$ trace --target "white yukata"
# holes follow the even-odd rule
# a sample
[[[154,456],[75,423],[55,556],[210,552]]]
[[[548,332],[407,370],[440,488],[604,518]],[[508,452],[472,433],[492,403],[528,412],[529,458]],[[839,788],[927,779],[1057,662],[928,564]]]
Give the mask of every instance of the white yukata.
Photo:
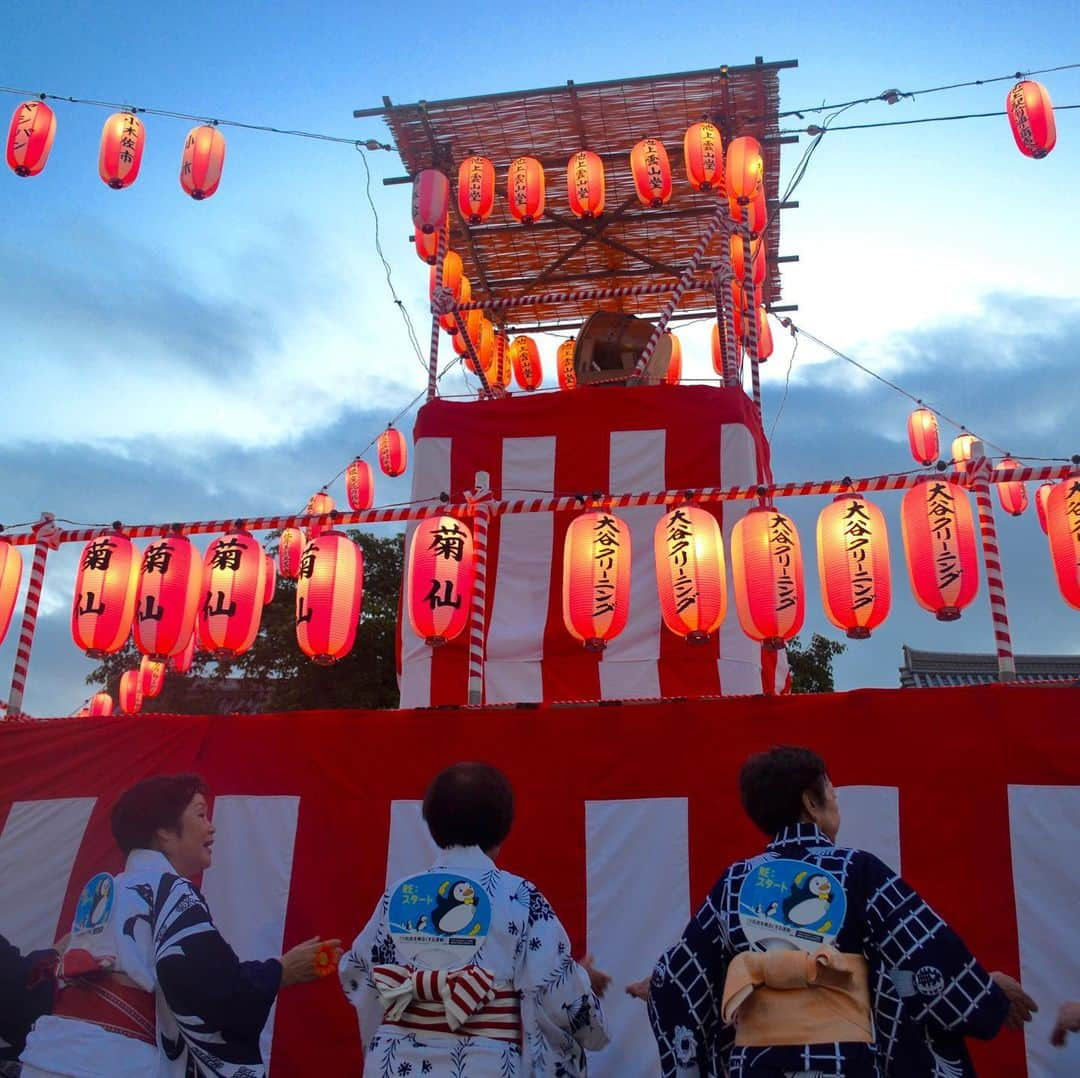
[[[339,971],[345,995],[357,1010],[365,1056],[365,1078],[392,1078],[407,1073],[413,1078],[577,1078],[587,1073],[585,1050],[599,1050],[610,1040],[601,1007],[584,968],[573,960],[568,935],[545,898],[532,883],[499,868],[477,846],[444,849],[428,871],[395,883],[384,893],[371,918],[341,960]],[[409,974],[424,965],[409,963],[409,946],[421,939],[462,944],[465,962],[442,967],[461,970],[484,987],[490,982],[489,1004],[472,1018],[473,1028],[484,1028],[483,1016],[493,1014],[491,999],[519,996],[521,1036],[511,1040],[473,1033],[467,1020],[456,1032],[432,1031],[410,1024],[409,1015],[443,1008],[443,1003],[416,1003],[434,997],[409,993]],[[411,892],[420,898],[415,920],[401,921],[402,895],[409,901]],[[395,976],[406,981],[395,999],[386,986]],[[444,996],[447,1015],[455,1008],[449,996]],[[460,895],[460,906],[441,913]],[[437,896],[434,907],[424,896]]]

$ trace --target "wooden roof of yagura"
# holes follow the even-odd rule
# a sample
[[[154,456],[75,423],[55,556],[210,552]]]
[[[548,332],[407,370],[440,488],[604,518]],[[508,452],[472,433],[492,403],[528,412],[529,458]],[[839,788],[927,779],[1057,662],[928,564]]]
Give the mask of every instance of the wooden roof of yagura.
[[[763,145],[768,203],[766,304],[775,306],[780,296],[778,184],[781,142],[778,119],[779,71],[798,62],[763,63],[587,84],[578,84],[394,106],[387,97],[382,108],[356,110],[355,117],[384,115],[409,176],[383,182],[406,182],[422,169],[436,168],[447,173],[456,192],[457,170],[463,159],[478,153],[494,162],[497,179],[496,209],[484,224],[468,225],[451,197],[451,247],[461,255],[476,300],[518,297],[544,292],[668,282],[673,289],[717,207],[717,193],[692,190],[683,168],[683,135],[690,124],[708,118],[720,129],[725,142],[739,135],[752,134]],[[598,308],[647,315],[659,310],[667,296],[646,295],[619,299],[550,301],[507,311],[507,321],[518,328],[577,325]],[[671,201],[657,209],[643,207],[636,197],[628,160],[633,145],[644,137],[660,137],[671,159],[674,183]],[[567,160],[582,148],[598,153],[606,166],[606,211],[595,221],[577,219],[569,210],[566,188]],[[548,195],[544,218],[531,225],[519,224],[506,207],[506,175],[512,159],[525,155],[537,158],[545,168]],[[700,285],[688,291],[679,305],[680,312],[716,310],[708,266],[723,240],[720,234],[709,247]]]

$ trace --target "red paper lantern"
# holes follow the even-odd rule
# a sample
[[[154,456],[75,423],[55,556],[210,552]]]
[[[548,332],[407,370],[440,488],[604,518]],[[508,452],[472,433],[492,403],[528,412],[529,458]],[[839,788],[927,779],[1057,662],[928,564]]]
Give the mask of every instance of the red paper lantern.
[[[273,558],[268,554],[265,555],[266,567],[266,581],[264,593],[264,606],[268,605],[274,597],[276,588],[277,579],[276,564]]]
[[[56,118],[52,109],[42,101],[31,100],[20,103],[14,111],[10,125],[6,147],[6,163],[18,177],[29,177],[37,175],[45,168],[52,146],[56,129]]]
[[[564,390],[571,390],[578,387],[578,381],[574,361],[575,339],[572,338],[561,343],[558,348],[556,362],[559,387]]]
[[[630,155],[630,167],[638,199],[643,205],[653,208],[660,208],[670,199],[672,192],[672,177],[669,159],[665,148],[658,138],[647,138],[638,142],[633,148]]]
[[[750,244],[752,277],[755,288],[763,284],[765,278],[766,260],[764,237],[751,238]],[[745,257],[745,243],[743,237],[737,233],[733,233],[730,238],[732,270],[741,287],[745,279],[746,264]]]
[[[1007,95],[1006,103],[1012,134],[1019,149],[1024,155],[1037,159],[1045,157],[1056,145],[1056,127],[1050,95],[1044,86],[1034,81],[1021,81],[1011,88]]]
[[[764,184],[748,202],[742,205],[734,196],[729,196],[729,208],[732,219],[741,223],[746,223],[746,215],[749,214],[749,227],[752,237],[760,236],[766,230],[768,223],[768,210]]]
[[[215,194],[220,183],[225,157],[226,146],[224,137],[216,126],[204,125],[191,129],[185,142],[179,178],[182,189],[195,200],[203,200]]]
[[[751,136],[741,136],[732,140],[728,145],[726,159],[726,187],[729,198],[736,200],[740,207],[748,205],[763,187],[764,163],[761,147],[757,140]]]
[[[531,337],[523,335],[515,338],[511,345],[511,358],[515,380],[521,388],[531,392],[537,389],[542,382],[542,369],[538,346]]]
[[[198,609],[202,600],[203,569],[201,555],[185,535],[169,535],[151,543],[144,552],[139,566],[133,635],[136,646],[142,654],[159,661],[183,651],[192,634]]]
[[[506,333],[496,329],[494,333],[494,357],[492,371],[489,381],[503,389],[507,388],[512,380],[512,368],[510,354],[510,343]]]
[[[671,343],[671,354],[667,370],[664,379],[665,383],[671,385],[679,385],[682,377],[682,348],[680,339],[673,333],[668,333]]]
[[[719,325],[715,320],[712,324],[711,335],[711,359],[714,372],[721,377],[725,376],[723,351],[720,338]],[[737,324],[737,332],[741,327],[741,318]]]
[[[357,457],[347,466],[345,479],[348,504],[353,511],[363,511],[372,507],[374,499],[374,480],[372,468],[367,462]]]
[[[477,374],[477,365],[474,361],[465,342],[466,336],[472,345],[472,349],[478,360],[481,360],[480,352],[483,338],[483,327],[485,319],[482,310],[469,310],[464,317],[466,332],[465,336],[458,334],[456,338],[460,341],[461,351],[465,367],[470,373]]]
[[[624,629],[629,614],[631,559],[631,534],[627,524],[607,511],[592,511],[581,514],[571,522],[565,537],[563,567],[563,619],[568,632],[589,650],[601,650]]]
[[[159,695],[164,684],[166,671],[166,662],[154,660],[144,655],[140,663],[139,671],[140,689],[143,698],[155,698]]]
[[[674,633],[693,643],[703,643],[718,629],[726,614],[727,598],[724,555],[721,531],[715,517],[704,509],[688,506],[676,506],[658,521],[654,534],[654,548],[660,608],[665,625]]]
[[[193,631],[184,650],[170,659],[173,671],[179,675],[183,675],[190,671],[193,664],[196,646],[197,632]]]
[[[690,125],[684,136],[684,161],[688,178],[695,190],[704,191],[723,188],[724,179],[724,168],[721,136],[719,130],[710,122],[704,121]]]
[[[472,532],[463,522],[448,516],[437,516],[420,521],[413,534],[410,544],[407,571],[407,605],[409,620],[414,632],[430,646],[439,646],[458,636],[468,623],[475,577],[475,553]]]
[[[1039,524],[1045,535],[1048,533],[1048,528],[1046,512],[1046,504],[1049,496],[1055,485],[1050,482],[1045,482],[1037,488],[1035,498],[1035,503]]]
[[[758,305],[757,310],[757,355],[759,362],[764,362],[772,355],[774,346],[770,323],[766,309],[763,305]]]
[[[378,457],[380,466],[385,475],[393,477],[403,474],[407,467],[408,459],[408,447],[404,435],[397,429],[390,426],[379,435],[377,446]]]
[[[579,218],[591,219],[600,216],[604,210],[606,181],[602,160],[596,153],[589,151],[579,151],[569,159],[567,167],[567,186],[570,209]]]
[[[471,302],[472,298],[471,280],[462,273],[456,293],[456,299],[459,304]],[[455,312],[450,312],[439,316],[440,325],[445,332],[455,335],[457,326]],[[468,312],[461,312],[463,318],[467,317]]]
[[[139,558],[130,541],[118,531],[93,539],[86,544],[81,556],[75,584],[75,598],[72,611],[72,633],[74,641],[91,659],[99,659],[121,648],[130,634],[134,615],[139,567]]]
[[[978,569],[974,521],[967,496],[961,486],[942,479],[929,479],[906,492],[902,504],[902,531],[909,577],[915,598],[923,608],[934,613],[940,622],[959,619],[962,609],[974,599],[978,589]]]
[[[481,330],[477,352],[479,361],[489,385],[493,382],[495,373],[495,332],[493,323],[485,317],[481,321]]]
[[[531,157],[519,157],[512,162],[508,171],[507,186],[507,197],[509,209],[514,218],[524,224],[531,224],[543,216],[545,204],[545,177],[543,168],[538,160]]]
[[[449,205],[449,179],[441,172],[434,169],[424,169],[414,179],[412,198],[412,217],[415,228],[424,233],[435,234],[446,225]]]
[[[475,155],[463,161],[459,168],[457,197],[459,210],[470,224],[479,224],[488,218],[492,211],[494,204],[496,177],[493,163],[485,157]]]
[[[100,692],[93,695],[90,699],[87,708],[87,713],[89,717],[105,717],[113,715],[114,705],[112,697],[106,692]]]
[[[1025,511],[1028,501],[1026,486],[1023,482],[1013,480],[995,483],[1000,503],[1004,511],[1014,516],[1019,516]],[[1015,469],[1022,466],[1017,461],[1009,457],[1003,457],[996,467],[1001,470]]]
[[[132,112],[121,112],[111,116],[106,121],[102,133],[99,156],[99,174],[103,182],[114,189],[123,189],[134,183],[138,176],[145,143],[145,130],[141,121]]]
[[[927,408],[917,408],[908,416],[907,427],[910,451],[916,462],[928,467],[939,458],[939,431],[935,414]]]
[[[437,262],[440,231],[426,233],[417,227],[414,231],[413,239],[415,251],[420,259],[429,265],[433,265]],[[449,221],[441,233],[444,238],[444,250],[449,249]]]
[[[266,587],[266,564],[263,549],[248,532],[234,531],[214,540],[207,549],[204,560],[203,583],[204,602],[198,614],[199,643],[202,649],[213,652],[218,659],[230,659],[248,650],[254,641],[260,626]]]
[[[978,440],[975,435],[968,433],[962,433],[952,441],[951,450],[952,457],[956,471],[960,473],[964,473],[970,470],[973,443]]]
[[[345,533],[329,531],[308,542],[302,557],[296,595],[296,629],[298,643],[302,651],[320,665],[329,665],[341,659],[350,652],[354,644],[361,611],[363,587],[363,559],[361,550]]]
[[[13,614],[21,579],[22,565],[21,553],[16,547],[0,537],[0,643],[3,642]]]
[[[295,527],[284,528],[279,538],[278,547],[278,565],[281,575],[288,579],[295,579],[298,573],[304,542],[303,535],[300,529]]]
[[[753,508],[734,525],[731,538],[732,575],[739,621],[745,634],[770,649],[779,650],[802,628],[805,612],[805,591],[800,539],[793,521],[771,505]]]
[[[1080,609],[1080,480],[1070,478],[1054,486],[1046,500],[1046,518],[1051,558],[1059,588],[1066,603],[1076,609]]]
[[[124,672],[121,677],[118,690],[118,703],[122,712],[129,715],[133,715],[141,711],[143,700],[140,671],[133,669]]]
[[[443,260],[442,287],[449,289],[454,295],[455,300],[460,300],[463,266],[460,255],[449,249],[445,254]],[[429,298],[434,298],[436,283],[436,268],[434,264],[429,271]]]
[[[315,493],[309,498],[304,511],[305,515],[327,515],[333,513],[336,507],[333,497],[324,489]],[[327,524],[319,523],[313,523],[308,526],[307,535],[309,539],[318,536],[325,528],[333,526],[332,522]]]
[[[824,609],[829,620],[853,639],[865,639],[886,619],[891,605],[891,583],[887,529],[883,513],[878,507],[857,495],[839,495],[819,516],[817,527],[818,568]]]

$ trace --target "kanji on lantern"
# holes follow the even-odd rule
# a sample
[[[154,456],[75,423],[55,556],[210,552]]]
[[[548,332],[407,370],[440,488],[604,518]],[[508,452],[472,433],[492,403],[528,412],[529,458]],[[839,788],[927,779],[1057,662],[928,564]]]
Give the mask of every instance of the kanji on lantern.
[[[361,612],[363,589],[363,557],[359,546],[342,532],[328,531],[308,543],[302,557],[296,592],[296,631],[298,643],[302,651],[320,665],[329,665],[338,661],[348,654],[354,645]]]
[[[22,561],[19,549],[0,537],[0,643],[3,642],[13,614],[21,579]]]
[[[354,511],[363,511],[372,507],[374,499],[374,479],[372,466],[357,456],[347,467],[345,476],[347,499],[350,508]]]
[[[1018,83],[1009,90],[1006,100],[1007,111],[1013,136],[1017,146],[1024,155],[1036,159],[1044,158],[1056,145],[1056,127],[1050,95],[1044,86],[1036,81],[1026,80]]]
[[[1053,487],[1046,500],[1047,529],[1051,558],[1056,579],[1063,598],[1067,604],[1075,609],[1080,609],[1080,480],[1069,478]]]
[[[475,155],[464,160],[459,168],[457,197],[459,210],[470,224],[480,224],[491,214],[494,204],[496,178],[493,163],[483,156]]]
[[[724,168],[721,135],[716,126],[707,120],[690,125],[684,136],[684,162],[688,179],[695,190],[704,191],[723,188],[724,182]]]
[[[219,187],[223,169],[226,148],[224,136],[216,126],[203,125],[194,128],[190,131],[184,145],[179,178],[182,189],[195,200],[203,200],[214,195]]]
[[[138,176],[145,143],[145,130],[141,121],[131,112],[120,112],[107,119],[103,129],[99,154],[99,175],[103,182],[115,189],[123,189],[134,183]]]
[[[114,706],[114,702],[111,696],[106,692],[100,692],[93,695],[88,703],[87,712],[89,717],[107,717],[113,714]]]
[[[524,224],[532,224],[543,216],[545,205],[545,176],[543,168],[539,161],[531,157],[519,157],[512,162],[508,171],[507,182],[507,195],[508,207],[513,217]]]
[[[165,661],[158,661],[144,655],[139,666],[140,690],[143,698],[154,698],[159,695],[164,685],[167,665]]]
[[[1007,481],[994,481],[1000,503],[1004,511],[1014,516],[1022,515],[1027,507],[1028,501],[1025,483],[1015,480]],[[1022,467],[1019,462],[1007,456],[1000,460],[996,466],[995,471],[1005,471]]]
[[[537,389],[542,382],[542,369],[538,346],[531,337],[523,335],[515,338],[511,345],[511,358],[515,380],[521,388],[531,392]]]
[[[414,632],[430,646],[439,646],[457,637],[468,623],[476,570],[474,543],[471,531],[465,523],[449,516],[428,517],[419,522],[410,541],[406,579],[408,616]]]
[[[139,566],[133,634],[136,646],[141,653],[156,660],[163,660],[184,650],[190,638],[202,598],[203,568],[201,555],[185,535],[168,535],[151,542],[144,552]]]
[[[600,216],[603,211],[605,203],[605,180],[604,167],[601,159],[596,153],[582,150],[576,153],[569,159],[567,167],[567,186],[570,209],[576,217],[588,219]]]
[[[38,175],[46,166],[55,136],[56,120],[54,112],[44,101],[32,100],[20,103],[14,111],[9,129],[6,147],[6,160],[9,167],[18,177],[30,177]]]
[[[233,531],[213,541],[205,553],[203,574],[203,603],[198,614],[198,629],[200,646],[220,659],[230,659],[247,651],[254,641],[259,629],[264,605],[266,582],[266,564],[262,546],[245,531]]]
[[[99,659],[121,648],[130,634],[135,610],[139,564],[139,558],[130,541],[117,531],[90,540],[83,549],[77,572],[71,625],[74,642],[92,659]]]
[[[140,672],[135,668],[124,672],[121,676],[118,689],[118,703],[122,712],[132,716],[141,710],[143,701]]]
[[[589,650],[598,651],[624,630],[628,618],[630,601],[631,537],[629,525],[606,510],[584,512],[570,523],[564,542],[562,603],[564,624],[568,632]]]
[[[449,180],[443,173],[434,169],[424,169],[416,177],[413,184],[412,207],[412,215],[415,228],[424,233],[436,233],[446,225],[449,202]]]
[[[379,435],[377,446],[378,457],[381,470],[390,477],[395,477],[404,473],[408,464],[408,447],[405,437],[402,432],[390,426]]]
[[[630,168],[638,199],[645,207],[660,208],[672,197],[672,177],[669,159],[665,148],[659,139],[650,137],[640,140],[633,148],[630,155]]]
[[[936,416],[929,408],[916,408],[909,416],[907,423],[909,446],[913,458],[922,465],[928,466],[938,459],[939,451],[939,431]]]
[[[497,329],[494,334],[494,345],[495,355],[493,365],[493,373],[489,380],[492,384],[504,389],[508,387],[512,380],[512,366],[510,352],[510,343],[507,334]]]
[[[574,360],[575,348],[575,339],[572,338],[563,342],[558,346],[556,358],[557,374],[560,389],[569,390],[577,388],[578,382]]]
[[[800,539],[794,522],[772,505],[752,508],[734,525],[731,537],[732,574],[738,617],[744,633],[767,648],[779,650],[801,629],[805,613],[804,578]]]
[[[304,543],[304,538],[300,528],[290,527],[282,530],[278,543],[278,568],[283,578],[290,579],[295,579],[298,571]]]
[[[684,505],[673,508],[658,521],[654,534],[654,550],[659,598],[662,617],[668,629],[692,643],[703,643],[718,629],[726,614],[727,600],[724,552],[720,527],[715,517],[705,509]]]

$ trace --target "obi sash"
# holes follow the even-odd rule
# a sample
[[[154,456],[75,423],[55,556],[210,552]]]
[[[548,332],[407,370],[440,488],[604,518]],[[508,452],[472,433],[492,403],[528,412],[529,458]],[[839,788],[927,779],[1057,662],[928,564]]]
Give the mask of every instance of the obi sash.
[[[56,994],[53,1011],[54,1016],[91,1023],[111,1032],[134,1038],[150,1045],[156,1045],[156,1015],[154,994],[138,987],[116,973],[70,979]]]
[[[793,950],[739,953],[729,965],[723,990],[721,1016],[725,1023],[735,1025],[735,1044],[741,1046],[758,1047],[836,1042],[871,1043],[874,1038],[867,962],[860,954],[842,953],[826,945],[811,953]]]

